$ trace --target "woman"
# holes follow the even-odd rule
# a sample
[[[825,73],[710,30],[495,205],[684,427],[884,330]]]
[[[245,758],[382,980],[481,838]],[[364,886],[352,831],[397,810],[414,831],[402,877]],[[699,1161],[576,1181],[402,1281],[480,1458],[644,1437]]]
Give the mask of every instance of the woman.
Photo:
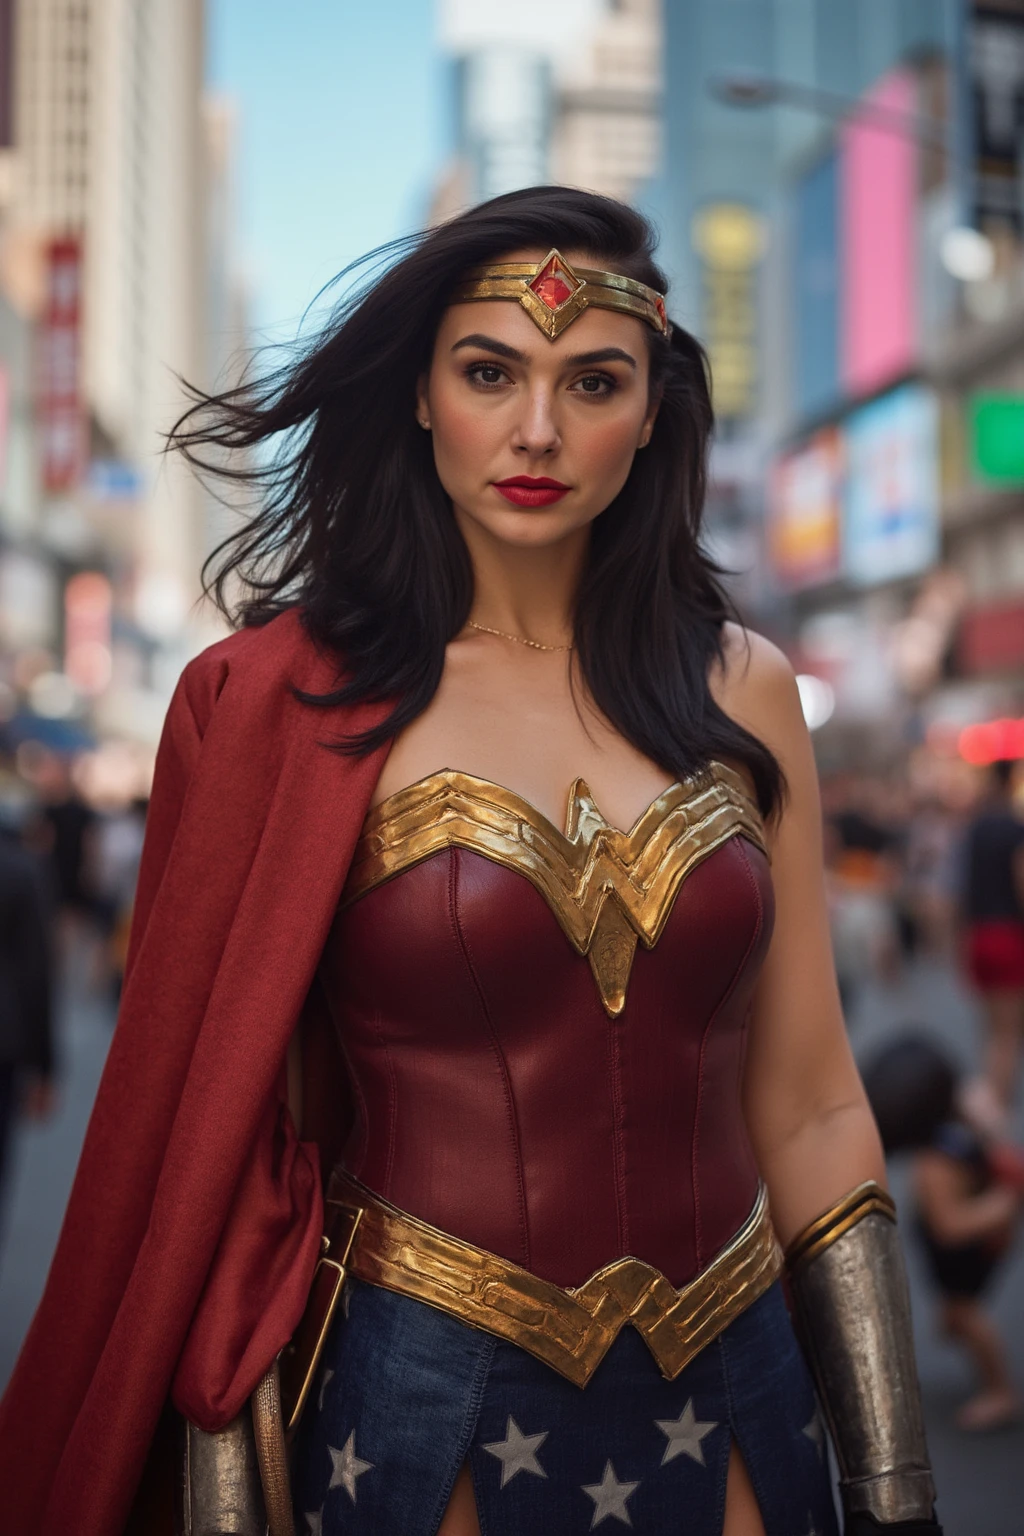
[[[273,1439],[274,1359],[299,1327],[289,1369],[308,1386],[292,1467],[296,1526],[310,1532],[566,1532],[600,1527],[748,1536],[834,1531],[822,1428],[777,1282],[788,1244],[793,1292],[841,1462],[849,1532],[935,1530],[907,1331],[906,1298],[876,1133],[845,1043],[825,930],[814,767],[791,675],[777,651],[734,625],[698,540],[711,412],[701,349],[667,319],[649,228],[634,211],[584,192],[543,187],[493,200],[427,235],[367,289],[291,372],[195,407],[174,436],[196,464],[223,465],[223,448],[279,448],[227,472],[262,485],[264,507],[231,544],[216,591],[245,576],[247,627],[185,669],[161,748],[121,1019],[51,1282],[5,1406],[0,1443],[12,1466],[36,1466],[18,1530],[119,1529],[167,1394],[187,1421],[191,1473],[233,1445],[244,1460],[251,1392],[272,1530],[291,1523]],[[339,1265],[350,1275],[321,1355],[306,1342],[323,1331]],[[40,1408],[41,1383],[61,1371],[59,1406]],[[193,1475],[193,1530],[212,1525]],[[330,1245],[300,1326],[323,1231]]]

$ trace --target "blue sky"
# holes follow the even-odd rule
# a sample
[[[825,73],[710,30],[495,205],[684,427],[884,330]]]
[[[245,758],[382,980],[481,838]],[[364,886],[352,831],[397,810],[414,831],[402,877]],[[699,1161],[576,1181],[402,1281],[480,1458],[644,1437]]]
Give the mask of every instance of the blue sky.
[[[433,0],[209,0],[208,75],[210,86],[235,98],[239,111],[238,223],[240,249],[251,286],[255,328],[293,335],[302,311],[325,281],[366,250],[420,225],[444,151],[443,67],[437,50]]]

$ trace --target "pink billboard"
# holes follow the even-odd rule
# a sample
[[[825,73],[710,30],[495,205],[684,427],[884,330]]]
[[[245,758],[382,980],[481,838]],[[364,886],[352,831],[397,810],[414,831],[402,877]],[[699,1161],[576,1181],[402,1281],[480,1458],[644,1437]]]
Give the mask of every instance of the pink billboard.
[[[856,395],[871,393],[906,372],[913,362],[917,340],[913,277],[915,266],[917,167],[918,152],[912,129],[917,110],[915,82],[909,73],[900,69],[884,76],[864,97],[866,111],[854,115],[842,131],[840,163],[840,245],[843,274],[840,331],[841,375],[845,390]],[[892,116],[888,123],[872,119],[871,108]]]

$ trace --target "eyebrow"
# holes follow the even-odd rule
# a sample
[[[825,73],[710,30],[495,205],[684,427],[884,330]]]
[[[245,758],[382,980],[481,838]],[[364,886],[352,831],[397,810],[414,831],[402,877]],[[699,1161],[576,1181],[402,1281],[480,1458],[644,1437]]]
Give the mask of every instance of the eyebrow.
[[[526,360],[524,354],[509,345],[480,333],[473,333],[462,338],[452,346],[451,351],[468,348],[487,350],[510,361],[522,363]],[[565,364],[570,367],[589,366],[616,361],[623,362],[635,370],[637,366],[635,358],[623,349],[616,347],[610,347],[566,357]]]
[[[453,345],[452,352],[465,348],[475,348],[492,351],[497,355],[514,362],[521,362],[525,361],[524,355],[515,348],[480,333],[473,333],[462,338]]]

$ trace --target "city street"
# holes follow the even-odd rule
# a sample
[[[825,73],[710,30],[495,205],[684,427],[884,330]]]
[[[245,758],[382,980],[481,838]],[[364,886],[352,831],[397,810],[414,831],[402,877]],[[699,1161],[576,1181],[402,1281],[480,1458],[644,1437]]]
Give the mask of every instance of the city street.
[[[959,1352],[937,1337],[933,1320],[933,1300],[926,1286],[912,1232],[904,1170],[897,1165],[892,1170],[893,1189],[900,1204],[914,1306],[914,1326],[930,1446],[935,1469],[945,1536],[1018,1536],[1022,1528],[1021,1466],[1024,1455],[1024,1427],[986,1435],[965,1435],[952,1422],[957,1405],[971,1392],[971,1376]],[[972,1001],[956,977],[944,968],[924,965],[914,969],[899,986],[887,989],[870,982],[850,1011],[850,1034],[858,1060],[865,1060],[875,1046],[910,1027],[931,1032],[967,1067],[975,1060],[977,1019]],[[989,1303],[1011,1352],[1017,1384],[1024,1384],[1024,1243],[1019,1241],[1003,1272],[997,1277]],[[1015,1137],[1023,1139],[1019,1113]]]
[[[110,1010],[105,1003],[84,997],[80,985],[64,1009],[63,1055],[66,1071],[59,1114],[46,1127],[26,1129],[22,1134],[7,1215],[7,1240],[0,1262],[0,1379],[6,1381],[31,1314],[58,1233],[61,1215],[110,1034]],[[1020,1467],[1024,1453],[1024,1428],[985,1436],[967,1436],[955,1430],[952,1413],[971,1385],[960,1355],[935,1337],[930,1304],[911,1237],[908,1243],[918,1348],[931,1448],[939,1485],[946,1536],[1019,1536],[1021,1525]],[[858,1056],[863,1057],[886,1035],[910,1025],[931,1029],[965,1062],[973,1057],[974,1015],[971,1001],[947,970],[920,965],[896,988],[868,985],[851,1010],[851,1035]],[[992,1299],[994,1311],[1011,1345],[1018,1382],[1024,1383],[1024,1246],[1020,1246],[1000,1277]],[[904,1187],[899,1168],[892,1172],[898,1197]]]

